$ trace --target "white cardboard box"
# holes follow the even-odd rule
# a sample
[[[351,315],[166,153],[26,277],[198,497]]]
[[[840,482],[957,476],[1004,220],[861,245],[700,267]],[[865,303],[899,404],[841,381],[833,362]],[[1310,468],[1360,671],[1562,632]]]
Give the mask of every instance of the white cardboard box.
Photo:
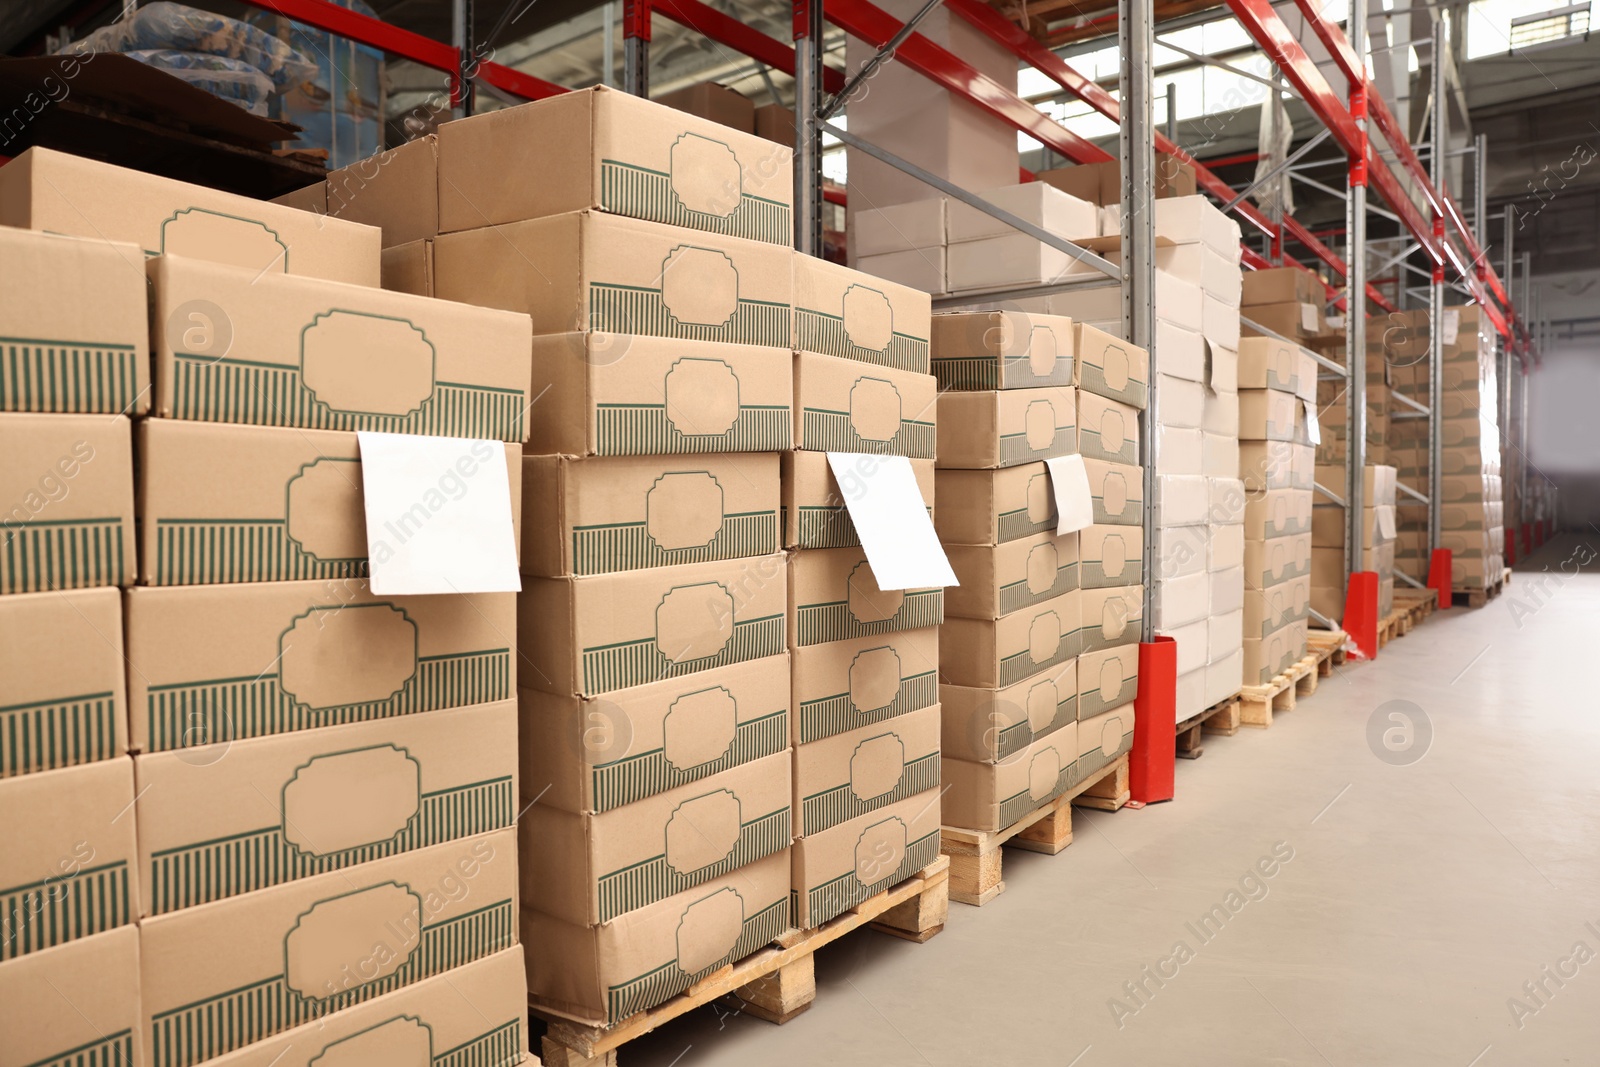
[[[980,191],[978,197],[1031,223],[1046,231],[1076,243],[1097,236],[1099,232],[1098,213],[1095,205],[1072,196],[1041,180]],[[990,215],[959,201],[949,201],[947,218],[947,242],[951,244],[1017,234],[1014,228]]]
[[[1204,524],[1207,520],[1208,498],[1207,480],[1201,475],[1175,475],[1161,474],[1159,478],[1158,496],[1155,518],[1157,526],[1184,526]]]
[[[947,211],[944,197],[927,200],[910,202],[879,209],[856,210],[851,221],[853,251],[857,259],[916,249],[942,248],[947,242]]]

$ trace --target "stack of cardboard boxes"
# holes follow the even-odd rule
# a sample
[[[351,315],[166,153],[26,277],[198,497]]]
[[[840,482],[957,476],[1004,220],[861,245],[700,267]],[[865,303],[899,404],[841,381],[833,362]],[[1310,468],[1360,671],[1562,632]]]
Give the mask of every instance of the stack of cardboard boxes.
[[[1379,618],[1387,614],[1393,606],[1396,517],[1396,471],[1392,466],[1371,463],[1365,467],[1363,486],[1362,548],[1354,570],[1376,572],[1379,577]],[[1319,497],[1312,508],[1311,608],[1335,622],[1342,618],[1347,590],[1344,553],[1348,538],[1346,508]],[[1339,484],[1346,468],[1342,466],[1318,467],[1318,479],[1323,485]]]
[[[17,869],[7,946],[41,950],[0,966],[7,1039],[24,1042],[27,1062],[65,1058],[186,1065],[268,1059],[303,1063],[334,1045],[359,1058],[443,1034],[485,1061],[514,1063],[525,1054],[523,962],[517,939],[515,707],[512,701],[512,595],[377,596],[368,587],[369,543],[357,429],[473,438],[450,477],[384,526],[398,546],[465,492],[514,494],[527,402],[529,327],[526,317],[381,291],[376,230],[34,149],[0,171],[1,222],[95,237],[95,241],[6,233],[39,298],[7,306],[7,333],[32,338],[5,393],[30,410],[94,414],[0,416],[41,480],[19,498],[41,504],[7,531],[8,580],[25,634],[6,640],[8,654],[43,643],[17,670],[26,704],[9,710],[7,771],[37,771],[2,783],[8,823],[28,825]],[[125,594],[67,589],[138,580]],[[29,676],[54,664],[56,694]],[[464,1011],[459,989],[480,990],[479,1011]],[[134,484],[129,436],[138,436],[140,465]],[[93,311],[65,296],[93,292]]]
[[[1001,829],[1100,770],[1131,746],[1142,606],[1142,489],[1138,419],[1147,391],[1146,353],[1060,316],[980,311],[935,317],[933,364],[941,383],[937,527],[960,584],[950,591],[941,649],[946,824],[981,830]],[[1045,460],[1080,454],[1090,489],[1094,523],[1077,532],[1058,533],[1052,472]]]

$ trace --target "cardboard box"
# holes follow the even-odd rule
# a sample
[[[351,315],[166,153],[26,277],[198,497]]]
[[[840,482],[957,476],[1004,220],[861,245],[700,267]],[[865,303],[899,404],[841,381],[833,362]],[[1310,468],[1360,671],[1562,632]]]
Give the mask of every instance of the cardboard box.
[[[1057,671],[1046,672],[999,689],[944,685],[939,686],[942,717],[941,752],[944,758],[986,763],[1009,761],[1038,739],[1075,724],[1078,716],[1079,686],[1078,659],[1065,662]]]
[[[1199,476],[1205,474],[1204,432],[1198,429],[1188,429],[1157,425],[1157,436],[1156,467],[1162,474],[1169,474]]]
[[[146,753],[230,743],[247,738],[502,700],[512,696],[515,595],[507,594],[378,597],[363,579],[307,581],[129,589],[125,598],[133,750]]]
[[[1149,357],[1147,352],[1085,322],[1075,322],[1074,329],[1076,342],[1075,385],[1082,391],[1109,398],[1143,411],[1147,403],[1149,376]],[[1163,360],[1165,366],[1165,351],[1163,347]]]
[[[935,295],[948,292],[946,248],[942,246],[914,248],[874,255],[859,255],[856,260],[856,268],[866,274]]]
[[[52,591],[131,583],[136,569],[131,421],[125,416],[0,413],[0,507],[4,541],[0,548],[0,594]]]
[[[1202,431],[1200,445],[1201,473],[1209,478],[1231,477],[1237,475],[1239,470],[1240,452],[1240,442],[1236,436]]]
[[[1225,346],[1207,337],[1204,343],[1206,355],[1206,384],[1212,393],[1236,393],[1240,385],[1239,378],[1239,361],[1238,346]],[[1202,428],[1210,429],[1210,427],[1202,423]]]
[[[145,919],[140,925],[143,1038],[146,1063],[186,1067],[281,1033],[309,1017],[355,1005],[511,947],[516,942],[517,854],[515,832],[505,829],[479,837],[440,844],[317,875],[199,907]]]
[[[522,507],[542,519],[522,527],[522,570],[540,576],[587,575],[770,554],[779,549],[779,457],[772,453],[682,457],[612,457],[526,456],[521,463]]]
[[[1084,589],[1137,585],[1143,581],[1142,536],[1137,529],[1125,526],[1096,524],[1085,528],[1077,533],[1079,549],[1078,583]]]
[[[1315,447],[1307,443],[1296,442],[1289,445],[1290,467],[1289,487],[1310,492],[1314,487]]]
[[[1138,681],[1138,644],[1125,644],[1114,647],[1082,654],[1078,661],[1077,676],[1079,689],[1078,714],[1079,721],[1096,717],[1105,712],[1131,703],[1137,695]]]
[[[369,543],[357,433],[160,419],[138,422],[140,566],[139,581],[150,586],[356,578],[368,577]],[[492,446],[485,441],[470,452],[463,442],[462,458],[435,501],[419,500],[409,511],[393,516],[379,536],[385,541],[401,544],[443,508],[490,477],[481,473]],[[521,518],[522,446],[507,443],[502,448],[509,479],[508,488],[481,486],[477,492],[509,492],[514,527]]]
[[[940,640],[940,679],[951,684],[979,688],[1001,688],[1045,671],[1080,654],[1085,591],[1075,590],[995,620],[947,619]]]
[[[908,252],[917,249],[937,249],[942,250],[947,242],[948,207],[943,197],[902,203],[881,208],[859,210],[853,213],[849,235],[858,269],[868,269],[858,261],[866,258]]]
[[[385,720],[359,722],[240,741],[223,751],[183,749],[141,755],[137,761],[138,876],[145,915],[167,913],[422,847],[512,827],[517,816],[517,707],[512,700]]]
[[[1154,624],[1157,629],[1166,633],[1204,618],[1209,609],[1209,572],[1202,570],[1179,577],[1168,577],[1157,583],[1153,596]]]
[[[845,494],[834,475],[826,452],[790,451],[782,454],[782,488],[783,544],[787,547],[812,548],[856,547],[861,543],[847,509]],[[910,464],[930,518],[934,515],[935,481],[935,462],[931,459],[911,459]],[[850,467],[856,476],[866,478],[875,468],[878,460],[867,454]],[[853,478],[848,478],[851,493],[858,488]]]
[[[1247,589],[1244,594],[1243,629],[1247,637],[1264,638],[1285,626],[1306,618],[1313,578],[1308,574],[1264,588]]]
[[[100,1064],[144,1067],[148,1063],[139,1034],[141,1024],[139,930],[131,924],[94,936],[70,941],[52,948],[0,963],[0,1031],[6,1035],[5,1047],[0,1049],[0,1063],[8,1067],[28,1067],[35,1064]]]
[[[1209,477],[1207,481],[1208,512],[1207,521],[1213,526],[1242,525],[1248,497],[1243,481],[1237,478]]]
[[[256,278],[287,274],[370,287],[379,285],[380,233],[374,228],[48,149],[35,146],[8,163],[0,175],[0,225],[136,245],[148,255],[174,255],[240,267]]]
[[[12,776],[116,758],[128,750],[127,716],[121,592],[114,587],[0,596],[0,677],[4,677],[7,706],[0,710],[0,781]]]
[[[1312,539],[1310,534],[1295,534],[1262,541],[1246,541],[1244,563],[1247,589],[1264,589],[1310,573]]]
[[[1116,159],[1105,162],[1083,164],[1041,171],[1036,176],[1039,181],[1048,183],[1074,196],[1102,205],[1118,204],[1122,198],[1120,163]],[[1194,196],[1196,192],[1196,180],[1193,167],[1173,154],[1157,151],[1154,174],[1155,194],[1157,198]]]
[[[1187,327],[1158,317],[1155,327],[1156,348],[1162,373],[1201,383],[1207,383],[1208,345],[1199,327]]]
[[[436,295],[435,284],[434,241],[429,239],[410,242],[384,249],[381,256],[381,287],[391,291],[432,298]]]
[[[1241,340],[1238,347],[1239,388],[1257,390],[1270,389],[1297,395],[1300,384],[1299,363],[1304,354],[1300,348],[1274,338],[1264,337],[1252,337]]]
[[[1260,336],[1257,327],[1292,340],[1309,340],[1322,332],[1324,320],[1320,302],[1290,302],[1255,305],[1247,305],[1240,310],[1243,332],[1246,337]]]
[[[881,591],[864,552],[858,548],[806,550],[794,554],[788,563],[790,640],[795,648],[848,639],[937,626],[944,620],[943,588]]]
[[[791,705],[794,710],[791,740],[797,747],[936,704],[939,699],[937,626],[799,647],[792,651]]]
[[[1008,390],[963,391],[947,390],[938,395],[938,420],[941,427],[937,450],[937,465],[942,468],[979,469],[1014,466],[1073,453],[1077,450],[1075,427],[1075,390],[1067,386]]]
[[[1199,475],[1160,474],[1158,478],[1159,482],[1158,500],[1153,518],[1157,526],[1190,526],[1203,524],[1207,521],[1209,504],[1209,480]]]
[[[1136,466],[1141,463],[1139,411],[1131,406],[1085,391],[1077,393],[1077,422],[1076,451],[1087,457]]]
[[[1243,647],[1206,666],[1200,708],[1204,709],[1231,698],[1238,694],[1243,684]]]
[[[1084,463],[1089,479],[1092,504],[1092,516],[1095,524],[1142,526],[1144,522],[1143,470],[1138,467],[1085,458]]]
[[[1079,654],[1086,654],[1108,648],[1137,643],[1140,638],[1140,626],[1143,616],[1143,589],[1139,586],[1124,586],[1102,589],[1086,589],[1081,592],[1081,621]]]
[[[1210,611],[1214,613],[1224,613],[1242,609],[1245,586],[1244,567],[1240,566],[1226,570],[1209,572],[1210,587],[1209,591]]]
[[[934,515],[936,533],[946,546],[953,544],[997,544],[1056,529],[1056,513],[1052,484],[1044,462],[994,470],[936,470],[936,498],[943,502]],[[1118,515],[1127,510],[1126,492],[1121,492],[1127,468],[1116,467],[1117,477],[1111,487]],[[1099,464],[1102,479],[1114,468],[1111,464]],[[1132,488],[1135,495],[1142,495],[1142,482]],[[1096,478],[1091,467],[1091,488]]]
[[[571,333],[533,338],[532,395],[538,396],[537,417],[530,419],[529,454],[604,455],[675,455],[703,453],[780,451],[792,447],[794,394],[792,358],[786,347],[765,347],[598,333]]]
[[[1079,752],[1077,777],[1080,782],[1086,780],[1131,750],[1134,732],[1135,710],[1133,703],[1129,703],[1095,717],[1080,720],[1076,729]]]
[[[1244,526],[1240,524],[1214,525],[1209,526],[1207,570],[1213,572],[1228,570],[1243,566],[1246,539]]]
[[[998,188],[977,191],[976,195],[987,203],[1017,216],[1041,229],[1074,242],[1079,242],[1099,236],[1098,217],[1095,204],[1064,192],[1044,181],[1032,181]],[[1008,224],[961,201],[949,201],[948,206],[948,244],[955,244],[999,237],[1011,237],[1019,232]]]
[[[317,1067],[337,1063],[374,1064],[429,1062],[455,1055],[476,1063],[511,1065],[526,1062],[527,1050],[525,965],[522,947],[515,946],[342,1010],[335,1011],[206,1063],[208,1067]]]
[[[931,298],[928,293],[797,252],[793,256],[793,350],[862,361],[918,374],[929,374]]]
[[[1215,613],[1207,617],[1207,663],[1223,659],[1242,650],[1242,609],[1235,609],[1227,612]]]
[[[592,924],[605,922],[788,848],[791,840],[791,753],[786,750],[676,787],[604,813],[573,813],[535,802],[518,818],[522,898],[528,908],[571,923]]]
[[[994,620],[1017,610],[1042,602],[1079,587],[1079,536],[1075,533],[1060,535],[1048,532],[996,546],[949,545],[945,550],[959,584],[945,589],[945,616]]]
[[[1208,391],[1204,402],[1201,427],[1204,432],[1228,437],[1237,441],[1240,429],[1238,395],[1237,391]]]
[[[707,120],[729,129],[745,133],[753,133],[755,124],[755,106],[748,98],[732,89],[713,82],[701,82],[655,98],[657,103]]]
[[[791,148],[796,144],[797,138],[795,114],[793,110],[778,104],[768,104],[754,108],[755,135]]]
[[[698,977],[759,951],[793,926],[790,903],[791,855],[787,849],[757,862],[689,888],[601,925],[573,924],[527,908],[521,914],[522,938],[532,949],[525,954],[530,1002],[548,1012],[596,1027],[616,1023],[667,1000],[689,988]]]
[[[1189,330],[1204,332],[1206,327],[1204,311],[1204,295],[1201,288],[1158,269],[1156,275],[1153,301],[1157,316],[1161,319]],[[1219,338],[1219,343],[1226,343],[1226,338]]]
[[[1076,722],[1039,737],[1003,762],[977,762],[947,757],[943,761],[943,817],[945,824],[975,830],[995,831],[1004,829],[1074,787],[1079,781],[1077,770],[1077,726]]]
[[[436,286],[439,297],[530,314],[537,335],[581,331],[788,348],[792,338],[791,250],[771,244],[588,210],[442,235],[435,243]],[[452,125],[513,114],[521,108],[495,112]],[[760,140],[764,151],[781,152],[779,147]],[[544,185],[517,181],[517,190]],[[490,173],[478,159],[472,167]],[[792,239],[785,222],[785,245]],[[551,157],[544,154],[541,173]]]
[[[1274,677],[1294,664],[1299,657],[1296,653],[1296,636],[1300,637],[1303,643],[1304,623],[1284,625],[1264,637],[1245,636],[1242,643],[1244,685],[1263,685],[1269,683]]]
[[[791,898],[794,904],[793,924],[802,929],[813,928],[920,871],[938,857],[941,819],[941,791],[931,790],[880,809],[859,815],[823,832],[796,840],[793,851]]]
[[[329,214],[326,180],[322,180],[271,198],[271,203],[292,207],[298,210],[310,212],[319,215]]]
[[[797,747],[793,755],[793,809],[798,821],[795,831],[800,838],[819,833],[844,821],[940,786],[941,713],[937,704]]]
[[[1158,426],[1175,428],[1198,429],[1202,427],[1205,400],[1208,390],[1201,382],[1187,380],[1161,372],[1157,397],[1156,420]]]
[[[785,649],[787,562],[782,552],[771,555],[579,577],[529,578],[518,600],[518,686],[563,695],[595,695],[782,653]]]
[[[1315,406],[1317,401],[1317,389],[1321,366],[1307,350],[1301,350],[1296,354],[1297,358],[1295,394],[1301,399]]]
[[[949,244],[946,249],[946,271],[948,287],[952,293],[971,292],[976,293],[1019,286],[1041,285],[1056,282],[1073,272],[1078,261],[1063,251],[1044,244],[1029,234],[1008,230],[1006,234]]]
[[[1214,205],[1204,195],[1185,195],[1158,199],[1162,201],[1154,206],[1156,234],[1176,244],[1165,247],[1177,250],[1193,248],[1197,245],[1227,266],[1238,269],[1241,253],[1241,233],[1239,223]]]
[[[1292,302],[1311,302],[1323,299],[1324,288],[1315,275],[1301,266],[1252,270],[1244,274],[1244,288],[1243,303],[1247,306]]]
[[[1171,580],[1204,573],[1207,569],[1209,550],[1209,527],[1202,525],[1160,527],[1156,533],[1156,554],[1153,562],[1154,570],[1153,579],[1158,587]]]
[[[0,854],[0,899],[6,902],[4,939],[0,941],[0,963],[115,928],[137,920],[142,902],[135,865],[137,857],[133,819],[120,817],[129,812],[135,800],[133,759],[124,757],[0,779],[0,810],[7,824],[7,846]]]
[[[858,361],[806,353],[794,358],[794,443],[796,448],[813,451],[864,452],[933,459],[936,451],[937,384],[933,376],[862,364]]]
[[[1236,350],[1241,342],[1240,310],[1238,306],[1203,290],[1202,295],[1202,318],[1201,332],[1208,342],[1230,350]]]
[[[443,233],[480,229],[586,209],[788,246],[792,243],[792,148],[754,135],[749,102],[744,100],[737,128],[606,87],[598,86],[443,124],[439,130],[440,222]],[[539,181],[524,180],[537,172]]]
[[[1076,335],[1069,317],[1002,310],[998,311],[946,313],[932,316],[931,350],[933,354],[931,368],[941,389],[989,390],[1073,385],[1075,374]]]
[[[0,318],[0,411],[69,413],[142,414],[148,409],[149,348],[142,250],[130,243],[79,239],[0,227],[0,288],[7,296]]]
[[[329,173],[325,182],[326,211],[329,215],[381,229],[383,248],[434,238],[440,231],[438,157],[438,137],[434,134],[425,134],[393,148],[385,149],[367,158]]]
[[[1312,494],[1296,489],[1272,489],[1249,494],[1243,516],[1246,537],[1259,541],[1283,536],[1308,532],[1312,529],[1313,501]],[[1329,486],[1337,491],[1341,486]]]
[[[527,436],[531,328],[526,317],[383,290],[286,276],[262,275],[240,268],[163,256],[148,267],[153,287],[151,319],[156,393],[152,412],[162,417],[326,429],[374,430],[521,441]]]
[[[1240,441],[1240,477],[1248,491],[1257,492],[1291,488],[1294,479],[1292,469],[1295,446],[1286,441],[1252,441]]]
[[[1239,391],[1240,428],[1239,433],[1242,440],[1294,441],[1300,402],[1292,393],[1271,389],[1258,389],[1246,388]]]
[[[1179,677],[1191,676],[1196,672],[1202,672],[1209,656],[1209,620],[1203,617],[1182,625],[1162,628],[1162,635],[1172,638],[1176,645],[1176,670]]]

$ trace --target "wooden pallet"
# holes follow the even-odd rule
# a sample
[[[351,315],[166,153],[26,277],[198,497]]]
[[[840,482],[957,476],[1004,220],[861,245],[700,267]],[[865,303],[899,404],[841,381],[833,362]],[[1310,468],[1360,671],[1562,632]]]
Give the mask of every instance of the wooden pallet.
[[[1071,809],[1075,805],[1110,811],[1118,810],[1131,799],[1128,782],[1129,756],[1124,754],[1064,795],[1056,797],[1004,829],[996,831],[982,831],[946,826],[941,830],[941,849],[951,861],[949,898],[975,906],[987,904],[1006,889],[1001,876],[1002,847],[1007,844],[1030,851],[1054,855],[1065,849],[1072,842]]]
[[[1345,665],[1348,657],[1347,645],[1348,635],[1342,630],[1325,630],[1311,629],[1308,635],[1308,650],[1319,655],[1317,674],[1321,677],[1327,677],[1331,675],[1334,668]]]
[[[1413,624],[1409,610],[1397,606],[1381,619],[1378,626],[1378,645],[1380,649],[1384,647],[1393,639],[1409,633]]]
[[[1300,684],[1307,676],[1319,674],[1320,653],[1310,652],[1266,684],[1244,686],[1239,696],[1242,725],[1265,729],[1272,725],[1274,712],[1289,711],[1295,709],[1297,693]]]
[[[1507,567],[1495,581],[1485,588],[1475,589],[1456,587],[1452,590],[1452,600],[1455,605],[1481,609],[1489,600],[1498,596],[1510,582],[1512,571]]]
[[[1203,754],[1203,735],[1212,734],[1231,736],[1238,732],[1240,724],[1240,703],[1237,694],[1213,705],[1195,716],[1178,724],[1176,728],[1176,754],[1179,758],[1196,759]]]
[[[1438,598],[1437,590],[1430,588],[1419,589],[1409,588],[1397,588],[1394,593],[1394,604],[1397,609],[1404,609],[1410,614],[1413,626],[1419,624],[1436,610]]]
[[[740,961],[723,966],[668,1001],[607,1028],[588,1026],[532,1008],[532,1013],[549,1023],[542,1047],[544,1067],[616,1067],[619,1048],[684,1013],[722,999],[730,1012],[748,1014],[781,1025],[808,1009],[815,998],[814,955],[817,950],[866,925],[912,942],[924,942],[942,931],[948,912],[951,866],[949,858],[942,855],[918,874],[876,895],[814,929],[788,931],[769,946]]]

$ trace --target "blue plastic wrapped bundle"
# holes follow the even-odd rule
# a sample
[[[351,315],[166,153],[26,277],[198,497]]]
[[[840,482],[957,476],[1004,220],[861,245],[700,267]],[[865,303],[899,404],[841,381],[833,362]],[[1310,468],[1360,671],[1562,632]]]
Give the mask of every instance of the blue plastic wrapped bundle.
[[[244,61],[210,54],[169,49],[138,50],[125,53],[128,57],[166,71],[181,79],[218,97],[236,104],[253,114],[268,118],[267,100],[275,91],[272,81],[263,73]]]
[[[268,77],[279,92],[317,75],[317,64],[282,39],[248,23],[165,0],[158,0],[138,9],[132,17],[92,32],[71,46],[75,50],[129,53],[139,51],[166,50],[199,53],[239,60]]]
[[[287,41],[298,51],[317,60],[316,76],[305,80],[271,102],[272,117],[287,120],[304,128],[295,147],[323,148],[329,152],[328,167],[339,168],[366,158],[383,149],[383,120],[385,97],[383,52],[268,11],[257,11],[248,16],[253,26]],[[371,17],[376,12],[361,0],[331,0],[342,7]]]

